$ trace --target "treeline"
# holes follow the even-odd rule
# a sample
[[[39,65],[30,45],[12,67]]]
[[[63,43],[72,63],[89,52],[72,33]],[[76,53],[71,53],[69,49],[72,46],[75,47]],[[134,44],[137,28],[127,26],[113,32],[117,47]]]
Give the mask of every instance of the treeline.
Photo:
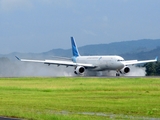
[[[144,67],[146,67],[146,72],[147,74],[145,75],[150,76],[160,76],[160,61],[152,63],[148,63],[144,64]]]

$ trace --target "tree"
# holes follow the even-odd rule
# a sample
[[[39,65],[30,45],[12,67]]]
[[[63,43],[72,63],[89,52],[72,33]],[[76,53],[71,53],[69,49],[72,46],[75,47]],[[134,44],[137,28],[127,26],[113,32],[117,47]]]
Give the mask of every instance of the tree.
[[[152,63],[148,63],[144,64],[144,67],[146,67],[146,72],[147,74],[145,75],[150,76],[156,76],[160,75],[160,62],[158,61],[159,62]]]

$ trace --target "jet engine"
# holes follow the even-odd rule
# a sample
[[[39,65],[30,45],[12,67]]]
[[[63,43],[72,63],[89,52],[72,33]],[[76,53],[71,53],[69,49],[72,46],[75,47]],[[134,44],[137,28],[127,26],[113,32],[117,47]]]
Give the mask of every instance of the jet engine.
[[[130,68],[128,66],[126,66],[124,67],[120,70],[121,75],[122,74],[129,73],[130,72]]]
[[[86,69],[82,66],[77,66],[75,69],[74,73],[77,74],[83,74],[85,70]]]

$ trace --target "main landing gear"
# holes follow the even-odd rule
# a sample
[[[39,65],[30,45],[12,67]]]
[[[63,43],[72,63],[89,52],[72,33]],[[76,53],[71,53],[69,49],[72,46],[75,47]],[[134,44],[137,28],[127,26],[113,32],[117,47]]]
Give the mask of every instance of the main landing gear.
[[[116,76],[120,76],[120,71],[117,71]]]

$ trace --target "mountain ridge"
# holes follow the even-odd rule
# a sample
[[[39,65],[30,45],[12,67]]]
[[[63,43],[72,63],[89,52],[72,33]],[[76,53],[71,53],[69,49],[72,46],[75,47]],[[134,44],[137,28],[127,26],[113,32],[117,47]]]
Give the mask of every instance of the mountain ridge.
[[[140,40],[134,40],[126,41],[116,42],[105,44],[95,44],[87,45],[79,47],[78,48],[81,55],[121,55],[125,58],[130,59],[130,58],[135,59],[137,59],[150,58],[148,57],[153,55],[146,55],[149,54],[153,54],[151,51],[155,49],[158,51],[159,51],[157,54],[159,54],[160,53],[159,47],[160,47],[160,39],[142,39]],[[16,55],[16,56],[20,56],[21,58],[38,59],[54,59],[51,57],[56,56],[70,57],[72,56],[72,52],[71,49],[64,49],[58,48],[60,49],[53,49],[45,52],[39,53],[25,53],[15,52],[8,54],[2,55],[1,53],[0,57],[7,57],[11,59]],[[138,54],[143,54],[144,57],[143,58]]]

